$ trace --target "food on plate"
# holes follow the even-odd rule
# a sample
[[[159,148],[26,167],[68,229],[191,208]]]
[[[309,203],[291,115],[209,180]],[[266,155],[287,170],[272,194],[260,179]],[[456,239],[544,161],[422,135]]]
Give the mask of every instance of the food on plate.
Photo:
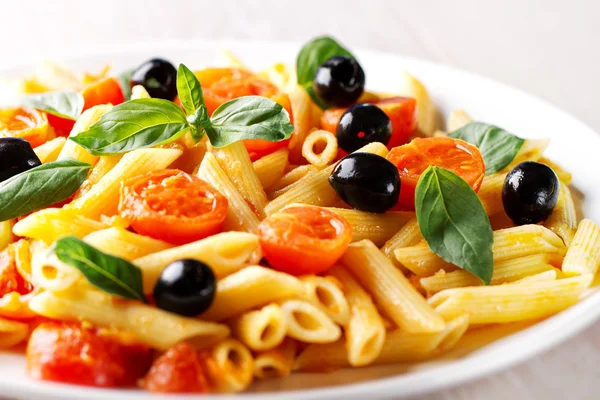
[[[113,77],[106,70],[82,76],[50,63],[43,80],[29,79],[22,100],[0,111],[0,349],[24,349],[30,379],[107,388],[134,388],[160,393],[223,393],[244,391],[256,380],[281,378],[294,373],[428,360],[463,345],[470,332],[487,326],[546,318],[575,304],[591,284],[600,264],[600,228],[590,219],[578,220],[570,187],[571,174],[542,154],[549,141],[524,139],[494,125],[473,121],[462,109],[451,113],[446,128],[436,125],[434,105],[424,85],[413,76],[399,71],[383,94],[364,90],[370,73],[350,51],[330,37],[315,38],[300,49],[295,68],[280,63],[254,72],[229,52],[221,55],[227,64],[197,70],[156,57]]]

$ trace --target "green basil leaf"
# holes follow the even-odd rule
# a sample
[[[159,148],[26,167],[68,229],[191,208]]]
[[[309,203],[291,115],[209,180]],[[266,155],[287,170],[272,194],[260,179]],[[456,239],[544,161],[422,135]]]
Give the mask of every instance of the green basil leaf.
[[[486,168],[486,175],[498,172],[505,168],[514,159],[524,142],[524,139],[518,137],[498,127],[478,122],[472,122],[453,132],[449,133],[449,137],[461,139],[478,147],[482,155]]]
[[[191,115],[202,105],[204,105],[204,101],[202,89],[199,81],[193,72],[183,64],[180,64],[178,69],[177,78],[177,89],[180,100],[188,116]]]
[[[123,72],[117,76],[118,81],[123,93],[125,101],[127,101],[131,99],[131,78],[133,74],[136,69],[132,68]]]
[[[202,103],[194,112],[194,114],[188,115],[187,120],[190,125],[190,132],[192,137],[196,143],[206,134],[205,127],[211,125],[210,119],[208,115],[208,111],[207,107]]]
[[[170,101],[159,99],[138,99],[128,101],[113,108],[104,114],[98,122],[91,126],[88,130],[69,138],[84,147],[92,154],[101,156],[128,152],[135,149],[151,147],[173,141],[182,136],[190,128],[184,113],[179,106]]]
[[[66,199],[76,191],[86,179],[92,166],[88,164],[74,160],[62,160],[44,164],[26,171],[0,183],[0,222],[18,217],[51,205]]]
[[[421,176],[417,185],[415,196],[416,215],[421,232],[432,251],[446,261],[470,272],[479,278],[486,284],[490,283],[493,271],[493,233],[489,219],[478,197],[471,187],[462,179],[452,172],[432,165]]]
[[[146,303],[148,302],[143,292],[142,273],[140,269],[126,260],[104,253],[98,250],[79,239],[73,236],[68,236],[58,240],[55,245],[54,252],[59,260],[78,269],[86,278],[91,284],[108,293],[125,298],[139,300]]]
[[[84,104],[84,98],[80,93],[74,90],[67,90],[65,91],[58,91],[24,96],[21,100],[21,105],[32,108],[38,109],[53,115],[63,118],[75,120],[81,115]]]
[[[314,39],[303,46],[298,55],[296,62],[297,80],[298,84],[305,88],[315,103],[323,109],[328,108],[316,94],[313,89],[312,85],[315,74],[320,65],[333,56],[346,56],[355,58],[351,53],[332,38],[327,36],[323,36]]]
[[[281,105],[267,98],[258,96],[245,96],[227,102],[218,107],[210,118],[210,125],[204,127],[212,145],[216,147],[222,147],[241,140],[260,139],[274,142],[288,139],[293,131],[293,126],[290,122],[289,114]]]

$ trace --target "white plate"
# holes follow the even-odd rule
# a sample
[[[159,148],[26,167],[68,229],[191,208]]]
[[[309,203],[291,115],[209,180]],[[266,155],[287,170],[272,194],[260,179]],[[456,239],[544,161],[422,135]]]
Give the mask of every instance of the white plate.
[[[563,341],[592,323],[600,314],[600,293],[592,289],[586,299],[562,313],[516,333],[528,324],[517,324],[470,333],[456,350],[439,360],[413,365],[398,365],[339,371],[328,374],[295,374],[287,379],[261,382],[252,387],[251,392],[235,396],[247,399],[265,400],[296,399],[337,399],[398,398],[422,393],[465,382],[494,372],[524,360]],[[573,173],[573,185],[586,195],[581,207],[586,216],[600,222],[600,183],[597,151],[600,147],[600,137],[585,125],[546,102],[491,80],[446,66],[395,55],[356,50],[356,54],[366,72],[368,88],[377,91],[393,92],[398,70],[405,69],[417,76],[426,86],[442,113],[446,115],[452,109],[463,108],[476,119],[495,124],[526,138],[552,138],[546,154]],[[279,61],[294,62],[298,44],[263,42],[237,42],[154,43],[82,56],[64,58],[70,66],[95,70],[107,63],[113,63],[115,72],[132,67],[153,56],[165,57],[176,63],[182,62],[191,67],[210,65],[218,48],[229,48],[251,67],[260,68]],[[21,354],[0,354],[0,394],[22,398],[49,399],[65,399],[80,398],[104,400],[110,397],[128,400],[148,398],[148,394],[142,391],[97,389],[31,381],[24,376],[25,361]],[[0,69],[0,76],[25,74],[28,68]],[[232,396],[201,396],[202,399],[222,399]],[[183,398],[176,395],[162,398]]]

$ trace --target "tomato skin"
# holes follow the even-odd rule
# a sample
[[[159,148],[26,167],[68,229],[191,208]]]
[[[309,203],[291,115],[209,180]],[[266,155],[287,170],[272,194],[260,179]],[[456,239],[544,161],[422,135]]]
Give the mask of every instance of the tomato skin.
[[[206,357],[196,351],[194,347],[189,344],[182,342],[170,349],[160,357],[155,360],[147,374],[141,382],[141,387],[151,392],[166,393],[206,393],[210,390],[204,367],[203,362]]]
[[[407,210],[415,210],[414,200],[416,187],[421,174],[431,165],[447,169],[455,173],[462,178],[477,192],[480,187],[485,175],[485,166],[480,151],[474,146],[461,140],[447,137],[436,137],[432,138],[416,138],[408,144],[393,148],[385,158],[398,167],[401,184],[400,198],[396,209]]]
[[[219,232],[222,224],[227,216],[228,200],[208,184],[195,176],[176,169],[167,169],[154,171],[134,177],[126,181],[122,186],[119,207],[120,216],[131,223],[131,225],[138,233],[175,244],[183,244],[202,239]]]
[[[145,346],[137,345],[126,345],[119,342],[114,337],[101,335],[97,330],[83,328],[80,323],[42,322],[32,333],[27,348],[27,373],[33,378],[88,386],[113,387],[132,386],[147,371],[152,361],[151,350]]]
[[[259,240],[266,259],[274,269],[293,275],[316,274],[324,272],[333,266],[345,252],[352,239],[352,227],[344,218],[335,213],[319,207],[307,206],[298,206],[285,209],[266,218],[259,225],[258,230]]]
[[[83,111],[97,105],[110,103],[117,106],[125,101],[122,90],[116,78],[110,77],[96,81],[85,87],[81,92],[84,99],[84,104]],[[48,114],[48,119],[49,123],[54,129],[57,135],[64,136],[68,136],[74,125],[75,121]]]
[[[0,108],[0,137],[12,137],[27,140],[33,148],[45,143],[48,138],[49,130],[48,115],[44,112],[33,109],[21,107],[15,108]]]

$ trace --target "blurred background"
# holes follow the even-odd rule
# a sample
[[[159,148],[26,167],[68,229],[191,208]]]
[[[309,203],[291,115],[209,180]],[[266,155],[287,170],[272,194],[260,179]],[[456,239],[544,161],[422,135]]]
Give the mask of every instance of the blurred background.
[[[600,91],[600,2],[589,0],[511,0],[497,1],[457,0],[453,1],[327,0],[276,1],[270,0],[235,1],[175,0],[109,0],[95,1],[73,0],[6,0],[0,2],[0,68],[12,65],[26,65],[43,57],[60,58],[145,42],[204,39],[209,40],[237,39],[305,41],[319,34],[331,34],[350,48],[360,47],[413,56],[451,65],[484,75],[532,93],[568,111],[596,130],[600,132],[600,115],[594,102]],[[600,324],[596,325],[570,341],[520,366],[474,383],[420,398],[429,400],[480,399],[597,399],[600,388],[596,376],[600,358]]]

